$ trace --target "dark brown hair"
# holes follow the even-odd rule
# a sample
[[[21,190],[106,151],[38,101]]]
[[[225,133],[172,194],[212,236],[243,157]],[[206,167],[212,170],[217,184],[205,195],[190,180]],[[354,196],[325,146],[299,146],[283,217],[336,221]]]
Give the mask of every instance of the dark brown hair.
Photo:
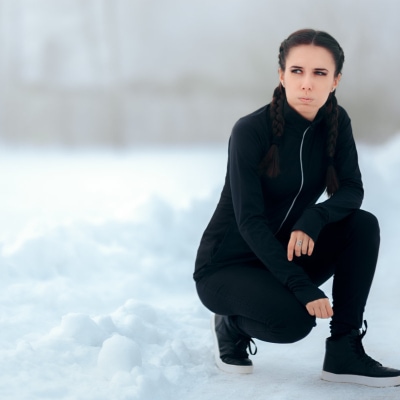
[[[289,53],[292,48],[301,45],[313,45],[322,47],[326,49],[332,54],[335,64],[335,78],[341,73],[344,61],[344,53],[338,42],[330,35],[326,32],[309,29],[303,29],[293,33],[286,39],[282,43],[279,49],[279,66],[283,72],[286,66],[286,59]],[[261,164],[261,168],[266,171],[268,177],[275,177],[280,173],[279,164],[279,144],[284,131],[283,105],[286,96],[284,87],[280,84],[274,91],[270,107],[270,111],[272,122],[272,128],[273,136],[271,145],[267,154]],[[336,143],[338,132],[338,106],[335,94],[335,90],[330,94],[325,105],[326,109],[326,115],[325,120],[328,131],[326,149],[327,149],[328,165],[326,179],[327,194],[330,196],[334,194],[338,188],[339,184],[334,164],[334,158]]]

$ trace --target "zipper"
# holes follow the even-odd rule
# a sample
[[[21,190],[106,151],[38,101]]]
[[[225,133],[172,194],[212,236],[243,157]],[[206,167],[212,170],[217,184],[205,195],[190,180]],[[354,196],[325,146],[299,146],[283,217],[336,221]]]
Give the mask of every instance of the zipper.
[[[293,201],[286,214],[278,229],[274,235],[275,235],[279,232],[283,225],[286,221],[290,213],[293,208],[296,201],[302,190],[304,183],[304,182],[303,159],[302,154],[303,145],[306,133],[307,133],[311,126],[311,125],[304,131],[300,147],[300,160],[301,180],[301,184],[298,192],[294,198]]]

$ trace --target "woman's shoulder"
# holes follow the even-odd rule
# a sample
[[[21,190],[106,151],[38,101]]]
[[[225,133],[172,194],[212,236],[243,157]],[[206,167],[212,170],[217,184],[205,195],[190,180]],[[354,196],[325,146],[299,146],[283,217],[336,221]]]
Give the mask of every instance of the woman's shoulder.
[[[342,142],[346,147],[348,143],[354,141],[352,126],[351,119],[346,109],[339,105],[338,106],[338,131],[337,144],[339,148]]]
[[[265,105],[257,110],[240,118],[233,127],[230,139],[230,147],[233,148],[240,149],[240,151],[255,150],[265,152],[268,143],[269,131],[269,105]]]
[[[338,105],[338,116],[339,124],[342,123],[349,123],[351,120],[349,115],[345,108],[340,105]]]
[[[235,124],[233,128],[233,132],[252,131],[256,133],[264,133],[268,127],[269,123],[269,104],[268,104],[240,118]]]
[[[255,163],[259,163],[267,150],[269,133],[268,123],[269,117],[269,106],[267,105],[240,118],[233,127],[229,142],[230,154],[240,154]]]

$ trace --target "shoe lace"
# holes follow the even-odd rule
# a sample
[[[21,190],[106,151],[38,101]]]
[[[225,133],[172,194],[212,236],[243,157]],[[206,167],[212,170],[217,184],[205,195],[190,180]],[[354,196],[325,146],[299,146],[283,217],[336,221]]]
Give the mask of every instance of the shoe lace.
[[[379,362],[367,355],[363,347],[362,342],[363,337],[366,335],[368,326],[367,327],[367,322],[368,321],[364,320],[365,329],[362,329],[361,333],[357,336],[355,336],[352,345],[355,352],[364,363],[369,366],[383,366]]]
[[[255,355],[257,352],[257,347],[253,339],[251,338],[241,338],[237,341],[236,345],[238,350],[239,350],[247,355],[247,349],[251,355]]]

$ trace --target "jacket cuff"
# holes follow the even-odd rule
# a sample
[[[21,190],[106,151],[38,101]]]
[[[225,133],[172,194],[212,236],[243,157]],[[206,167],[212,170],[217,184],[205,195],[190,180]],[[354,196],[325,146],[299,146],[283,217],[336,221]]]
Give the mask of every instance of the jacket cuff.
[[[311,287],[306,290],[304,289],[299,291],[295,291],[294,294],[297,299],[305,306],[309,302],[323,298],[328,298],[322,290],[315,286],[316,287],[311,288]]]
[[[312,208],[306,210],[299,219],[293,226],[292,231],[296,230],[300,230],[304,232],[313,239],[314,242],[316,242],[321,231],[325,225],[323,216],[320,211],[316,208]]]

